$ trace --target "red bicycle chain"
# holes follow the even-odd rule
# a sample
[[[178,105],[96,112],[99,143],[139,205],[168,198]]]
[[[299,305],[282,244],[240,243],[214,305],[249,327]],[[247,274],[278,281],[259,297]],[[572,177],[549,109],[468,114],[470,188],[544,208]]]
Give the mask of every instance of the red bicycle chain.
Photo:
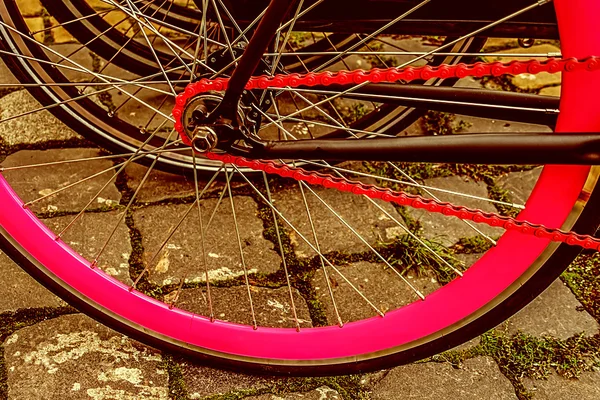
[[[555,229],[513,218],[406,193],[333,176],[267,160],[255,160],[237,156],[211,152],[204,154],[210,159],[283,177],[359,195],[365,195],[371,198],[441,214],[505,229],[588,249],[600,250],[600,238]],[[560,72],[570,72],[582,70],[591,71],[600,70],[600,57],[591,57],[583,60],[575,59],[549,59],[545,61],[530,60],[505,63],[500,62],[450,65],[398,68],[329,72],[252,77],[246,85],[247,90],[321,85],[319,86],[371,83],[423,80],[489,76],[518,75],[524,73],[537,74],[541,72],[555,73]],[[187,86],[185,92],[178,95],[173,113],[176,120],[175,128],[185,143],[190,144],[181,122],[184,108],[190,98],[208,91],[222,91],[227,89],[229,78],[218,78],[213,80],[203,79]]]

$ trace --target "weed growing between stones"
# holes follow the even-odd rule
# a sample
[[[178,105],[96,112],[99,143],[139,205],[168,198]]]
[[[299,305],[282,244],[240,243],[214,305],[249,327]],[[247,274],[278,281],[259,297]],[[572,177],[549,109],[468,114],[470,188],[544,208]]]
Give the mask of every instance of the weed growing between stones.
[[[513,165],[507,165],[503,166],[497,165],[455,164],[426,163],[394,163],[398,168],[421,184],[424,180],[443,177],[449,177],[457,175],[469,178],[479,182],[483,182],[489,185],[493,185],[495,178],[511,172],[518,172],[527,171],[535,168],[535,166]],[[402,182],[407,182],[407,178],[395,168],[388,163],[382,162],[363,162],[364,171],[375,175],[384,176]],[[391,182],[384,180],[378,180],[377,185],[390,188],[396,190],[406,190],[414,193],[414,186]]]
[[[322,386],[326,386],[337,391],[341,395],[343,399],[368,399],[368,393],[365,387],[361,382],[363,378],[361,375],[345,375],[347,376],[330,377],[298,378],[286,380],[281,384],[273,386],[271,393],[276,394],[283,395],[287,393],[300,392],[308,392]]]
[[[4,348],[0,346],[0,400],[8,400],[8,379],[7,370],[5,364]]]
[[[493,183],[488,185],[488,195],[490,199],[498,201],[512,203],[509,195],[509,191],[500,187]],[[512,217],[516,217],[519,213],[519,209],[502,204],[496,203],[494,205],[501,215]]]
[[[447,284],[456,277],[456,273],[415,239],[407,235],[403,235],[392,242],[384,244],[386,246],[379,249],[380,254],[394,267],[400,270],[403,275],[410,271],[414,272],[419,276],[429,276],[433,273],[440,284]],[[439,243],[422,238],[422,240],[433,252],[441,257],[458,270],[462,269],[460,263],[454,256],[451,250]]]
[[[586,311],[590,313],[596,320],[600,322],[600,253],[595,252],[590,254],[586,253],[581,254],[567,269],[562,275],[561,278],[569,287],[573,292],[577,298],[582,304]]]
[[[55,44],[54,31],[52,28],[54,24],[53,25],[52,17],[44,7],[41,14],[43,22],[44,29],[43,38],[43,42],[46,46],[50,46]]]
[[[492,90],[498,90],[510,92],[521,93],[526,93],[537,94],[538,90],[530,90],[524,89],[514,84],[510,76],[502,75],[504,76],[492,77],[485,77],[479,78],[482,85],[486,88]]]
[[[238,390],[227,394],[210,396],[206,399],[215,400],[235,400],[244,398],[250,396],[258,396],[266,394],[270,394],[276,396],[284,396],[291,393],[304,393],[312,391],[320,387],[326,386],[338,392],[344,400],[353,400],[368,399],[368,392],[366,386],[362,384],[364,377],[360,375],[346,375],[348,376],[326,377],[294,378],[281,379],[278,383],[274,383],[259,389],[252,389]]]
[[[455,114],[429,110],[425,113],[421,120],[421,124],[424,131],[425,135],[449,135],[458,133],[464,131],[472,125],[462,120],[458,120]]]
[[[92,90],[99,92],[96,96],[98,101],[109,113],[113,113],[117,108],[113,101],[111,93],[107,91],[103,87],[99,86],[94,86]],[[89,54],[92,59],[92,68],[93,72],[97,73],[101,73],[103,69],[104,65],[103,59],[94,53],[90,52]]]
[[[459,254],[481,254],[486,252],[492,247],[492,243],[488,240],[482,236],[473,236],[459,239],[457,243],[453,245],[451,249],[454,253]],[[494,239],[497,240],[497,238]]]

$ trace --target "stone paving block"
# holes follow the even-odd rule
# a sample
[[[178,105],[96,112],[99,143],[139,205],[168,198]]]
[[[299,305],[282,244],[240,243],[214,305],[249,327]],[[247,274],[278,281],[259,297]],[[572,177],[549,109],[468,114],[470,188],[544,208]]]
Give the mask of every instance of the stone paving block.
[[[492,400],[517,399],[514,389],[509,380],[502,374],[491,357],[479,357],[464,362],[461,367],[457,369],[446,363],[425,363],[408,365],[395,368],[379,383],[373,389],[371,398],[375,400],[412,399],[426,400],[431,399]]]
[[[189,197],[195,197],[195,187],[193,175],[189,176],[164,172],[156,169],[153,169],[136,197],[137,201],[141,203],[147,203],[163,201],[169,199],[177,199]],[[132,163],[126,167],[125,171],[128,178],[127,183],[129,188],[134,191],[138,188],[148,169],[148,168],[142,165]],[[225,186],[223,174],[223,179],[217,179],[207,188],[203,197],[212,194],[218,195]],[[199,176],[199,191],[202,192],[214,174],[210,174],[203,176]],[[239,182],[231,182],[232,188],[237,188],[245,185],[245,183]]]
[[[82,315],[69,315],[45,321],[18,331],[6,339],[4,346],[9,389],[8,398],[12,400],[43,399],[47,400],[82,399],[130,399],[151,400],[168,399],[168,377],[166,371],[160,367],[162,358],[159,353],[119,334]]]
[[[42,6],[40,0],[16,0],[17,4],[22,14],[29,17],[34,16],[40,15],[42,11]]]
[[[483,133],[497,133],[520,132],[544,132],[551,133],[552,131],[549,127],[540,125],[521,123],[512,121],[498,120],[474,117],[466,116],[458,116],[457,119],[467,123],[469,127],[464,132]]]
[[[382,312],[386,312],[415,301],[419,299],[415,292],[393,272],[383,264],[379,264],[364,262],[359,262],[349,265],[336,267],[346,279],[350,282]],[[375,316],[376,312],[341,276],[329,266],[327,270],[334,298],[341,317],[344,322],[354,321]],[[318,270],[315,274],[312,284],[316,291],[319,299],[325,307],[328,320],[330,324],[337,324],[337,318],[323,270]],[[440,287],[434,278],[428,277],[417,277],[412,273],[408,273],[407,280],[425,296]]]
[[[375,245],[379,242],[392,240],[401,228],[381,210],[364,197],[332,189],[316,188],[312,190],[325,202],[371,245]],[[308,189],[304,189],[322,254],[335,251],[356,253],[369,250],[363,241],[351,231],[313,194]],[[282,213],[310,243],[314,245],[314,238],[304,202],[299,188],[296,186],[292,188],[287,188],[273,193],[274,204]],[[291,236],[296,255],[300,257],[311,257],[317,255],[306,242],[290,228],[286,226]],[[391,204],[380,201],[376,201],[381,207],[399,221],[403,221]]]
[[[44,19],[41,17],[34,17],[30,18],[24,18],[25,22],[30,32],[39,32],[33,35],[35,39],[39,42],[43,42],[45,36],[43,31],[44,27]]]
[[[552,400],[556,399],[567,400],[597,400],[600,396],[600,371],[585,372],[577,379],[567,379],[555,374],[550,375],[547,380],[533,380],[525,378],[523,382],[525,386],[533,395],[533,400]]]
[[[75,38],[71,35],[65,27],[61,26],[57,20],[53,17],[50,18],[50,23],[53,27],[52,31],[52,38],[54,39],[54,43],[59,44],[72,43],[76,42]]]
[[[561,93],[561,86],[552,86],[550,87],[546,87],[540,90],[539,94],[545,96],[547,96],[560,97]]]
[[[265,394],[258,396],[252,396],[246,397],[243,399],[250,400],[295,400],[299,399],[308,400],[341,400],[342,398],[340,394],[335,390],[327,386],[322,386],[318,388],[309,392],[303,393],[292,393],[280,395],[270,394]]]
[[[496,180],[496,185],[503,189],[508,190],[508,195],[511,201],[518,204],[524,205],[531,193],[542,171],[542,166],[528,171],[516,172],[510,173]]]
[[[94,160],[82,162],[47,166],[29,169],[23,169],[3,172],[3,175],[19,195],[24,202],[32,201],[113,166],[112,160]],[[92,197],[96,195],[109,179],[114,172],[110,171],[97,177],[33,204],[31,208],[34,212],[51,211],[81,211]],[[81,148],[79,149],[61,149],[41,151],[33,150],[20,151],[7,157],[2,165],[6,167],[28,165],[96,157],[100,155],[99,150]],[[89,211],[118,205],[121,197],[115,185],[113,181],[90,206]]]
[[[99,259],[98,266],[107,273],[125,283],[132,283],[129,274],[129,260],[132,250],[128,228],[123,220],[119,221],[121,213],[116,211],[104,213],[87,213],[68,229],[63,237],[64,241],[76,251],[90,261],[94,259],[109,237],[117,223],[119,224],[117,230]],[[67,216],[42,220],[53,232],[58,234],[72,222],[74,216]]]
[[[174,106],[174,98],[170,96],[165,100],[167,96],[163,93],[152,90],[141,90],[134,96],[141,101],[132,99],[130,96],[122,91],[112,93],[112,99],[115,105],[118,109],[117,116],[122,119],[127,121],[136,127],[140,128],[144,128],[148,131],[152,132],[163,125],[165,118],[157,115],[155,110],[145,105],[144,103],[157,107],[162,104],[160,111],[164,114],[169,115]],[[155,88],[164,91],[170,92],[169,85],[154,85]],[[133,89],[129,89],[128,93],[134,93]],[[172,124],[167,124],[167,126],[172,126]]]
[[[250,290],[255,314],[258,326],[279,327],[292,328],[296,326],[288,288],[271,289],[251,286]],[[253,324],[248,292],[245,285],[229,288],[211,287],[211,301],[216,319],[248,325]],[[209,316],[208,296],[206,290],[200,289],[187,289],[180,292],[176,307],[205,316]],[[312,323],[306,302],[297,290],[293,289],[294,303],[300,327],[311,327]],[[174,292],[166,296],[166,301],[171,304],[178,292]]]
[[[197,210],[193,210],[177,230],[159,256],[149,268],[149,279],[156,284],[165,285],[179,282],[184,276],[187,282],[205,282],[205,276]],[[210,226],[206,226],[218,201],[217,199],[202,200],[202,214],[204,219],[206,256],[209,267],[209,276],[212,281],[221,280],[244,275],[240,257],[239,246],[229,200],[225,199],[221,203]],[[257,205],[251,198],[238,196],[234,198],[237,218],[245,261],[249,273],[271,273],[278,269],[281,261],[272,244],[263,237],[263,223],[257,216]],[[134,214],[135,227],[141,231],[145,263],[150,262],[170,231],[191,206],[185,205],[152,206],[138,210]]]
[[[13,312],[19,309],[30,308],[52,307],[67,306],[64,302],[42,286],[14,263],[9,257],[0,252],[0,275],[2,278],[2,285],[0,285],[0,314],[6,312]]]
[[[599,326],[595,319],[584,310],[579,311],[577,307],[582,307],[568,287],[565,286],[561,280],[557,279],[554,283],[526,307],[507,321],[507,332],[512,334],[520,331],[530,335],[541,337],[547,335],[560,339],[566,339],[572,336],[583,332],[587,335],[593,335],[598,333]]]
[[[502,49],[515,48],[519,47],[518,40],[513,38],[488,38],[484,46],[483,51],[489,51],[489,49]]]
[[[451,246],[461,238],[477,236],[477,232],[464,222],[457,218],[436,214],[423,210],[407,208],[410,215],[421,223],[424,237],[441,243],[447,246]],[[423,185],[430,187],[442,189],[484,198],[488,198],[487,186],[481,182],[477,182],[461,176],[450,176],[423,180]],[[458,195],[432,191],[441,201],[478,209],[489,212],[497,212],[493,204],[484,200],[470,198]],[[481,232],[491,237],[501,236],[503,229],[481,224],[473,223]]]
[[[58,141],[74,139],[82,139],[79,135],[50,114],[50,111],[43,111],[16,118],[0,124],[0,137],[6,144],[11,146],[36,144],[54,140]],[[21,90],[9,94],[0,99],[0,116],[2,120],[21,115],[21,114],[39,109],[42,107],[26,90]]]
[[[549,86],[559,85],[561,82],[561,73],[553,74],[542,72],[538,74],[531,74],[527,73],[518,75],[514,77],[510,78],[514,85],[521,89],[530,90],[534,90]],[[556,53],[560,54],[560,49],[554,45],[548,44],[539,44],[528,48],[518,47],[507,50],[500,51],[497,53],[506,54],[506,57],[489,57],[488,60],[493,61],[509,62],[515,59],[510,54],[519,54],[532,53],[539,54]],[[543,60],[547,58],[546,57],[537,57],[533,59]]]
[[[65,38],[64,35],[70,35],[62,28],[58,30],[55,27],[52,31],[56,43],[49,47],[56,53],[47,52],[50,60],[61,64],[69,68],[59,68],[60,72],[66,76],[70,81],[89,82],[93,80],[93,72],[97,72],[97,68],[94,65],[94,59],[88,49],[78,44],[66,44],[63,42],[71,40]],[[57,24],[55,20],[52,23]]]
[[[193,175],[189,176],[182,174],[177,174],[164,172],[157,169],[153,169],[136,197],[137,201],[141,203],[148,203],[164,201],[170,199],[178,199],[191,197],[195,197],[195,187]],[[203,174],[198,176],[199,180],[198,186],[200,193],[204,191],[203,198],[210,195],[219,196],[225,187],[224,176],[218,178],[207,188],[206,186],[213,176],[213,173]],[[132,163],[126,167],[125,171],[128,178],[127,183],[129,188],[134,191],[138,188],[147,171],[147,167],[139,164]],[[232,189],[236,189],[247,186],[245,181],[238,180],[230,182]]]

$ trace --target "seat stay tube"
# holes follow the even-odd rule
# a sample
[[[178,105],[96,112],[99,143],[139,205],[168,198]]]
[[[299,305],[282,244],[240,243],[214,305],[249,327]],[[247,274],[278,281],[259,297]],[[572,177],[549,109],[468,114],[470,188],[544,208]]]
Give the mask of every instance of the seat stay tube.
[[[215,121],[220,118],[224,118],[229,121],[233,126],[237,126],[237,112],[239,103],[245,87],[247,83],[259,65],[260,62],[269,45],[273,40],[278,29],[291,8],[297,3],[297,0],[271,0],[265,14],[251,38],[241,58],[232,75],[225,93],[223,100],[214,111],[209,118],[210,121]]]

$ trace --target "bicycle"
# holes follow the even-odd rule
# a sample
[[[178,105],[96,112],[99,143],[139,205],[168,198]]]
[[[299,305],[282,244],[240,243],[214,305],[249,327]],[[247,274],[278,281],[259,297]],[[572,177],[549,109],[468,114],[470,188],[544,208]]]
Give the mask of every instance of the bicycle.
[[[48,11],[80,44],[64,54],[36,37],[57,28],[29,29],[19,1],[9,0],[0,5],[0,54],[21,82],[57,118],[115,154],[19,165],[4,162],[0,169],[0,240],[3,250],[46,287],[101,322],[150,345],[216,361],[225,366],[280,373],[331,374],[370,370],[416,360],[455,346],[491,328],[526,305],[562,272],[582,248],[598,249],[600,240],[592,236],[598,227],[597,110],[592,94],[600,85],[600,40],[594,19],[600,8],[595,0],[579,0],[576,9],[566,2],[512,0],[480,11],[468,0],[453,4],[430,1],[372,2],[366,11],[359,0],[344,8],[333,1],[251,3],[212,1],[100,1],[102,8],[84,0],[42,1]],[[405,171],[423,168],[406,162],[489,164],[546,164],[525,205],[496,200],[492,204],[512,208],[504,215],[441,202],[436,198],[449,192],[422,185]],[[135,200],[155,167],[191,176],[194,187],[180,205],[169,205],[180,212],[160,241],[119,280],[103,262],[107,248],[126,219],[137,227],[145,225]],[[414,110],[423,108],[555,125],[557,134],[450,135],[437,137],[397,137],[422,114]],[[392,204],[460,218],[491,248],[471,266],[465,266],[430,240],[423,239]],[[106,241],[90,256],[65,238],[97,208],[98,198],[134,160],[149,166],[138,186],[109,211],[118,211]],[[556,39],[560,27],[561,53],[544,61],[460,63],[465,57],[481,57],[482,35]],[[536,95],[461,89],[451,86],[462,78],[564,71],[561,102]],[[13,171],[44,169],[56,172],[64,164],[114,161],[113,165],[42,193],[15,193],[10,182]],[[394,293],[405,293],[389,312],[369,299],[354,276],[356,260],[367,263],[400,286]],[[38,206],[104,174],[111,176],[92,188],[91,198],[66,213],[69,220],[52,231],[39,219],[56,215]],[[331,201],[354,201],[401,234],[386,244],[349,213]],[[240,230],[241,209],[248,215],[259,212],[273,249],[257,255]],[[275,306],[286,310],[269,328],[253,304],[269,286],[285,292],[286,303]],[[316,215],[317,204],[326,209],[351,241],[350,257],[324,241],[327,219]],[[217,306],[226,306],[218,294],[230,289],[235,298],[247,295],[247,312],[238,323],[220,316]],[[436,281],[432,287],[410,276],[411,266],[399,255],[422,251],[432,269],[423,275]],[[388,51],[373,49],[374,43],[397,47],[400,40],[420,35],[435,41],[436,49]],[[348,56],[367,54],[383,68],[332,73],[328,68],[348,67]],[[338,288],[350,291],[371,313],[340,309]],[[187,263],[185,254],[198,263],[196,275],[161,279],[160,274]],[[224,232],[221,240],[235,249],[237,261],[210,251],[214,232]],[[230,205],[233,228],[213,225],[225,202]],[[497,241],[481,231],[473,222],[506,229]],[[93,69],[74,59],[83,48],[94,52]],[[179,261],[170,261],[169,251],[181,251],[174,238],[187,249]],[[145,124],[135,126],[135,112],[148,112]],[[300,200],[304,220],[286,198]],[[389,55],[409,57],[391,68]],[[220,284],[217,274],[238,267]],[[353,107],[364,110],[351,117],[341,112]],[[342,193],[324,201],[331,188]],[[191,234],[183,237],[179,228],[190,226]],[[219,178],[225,186],[212,189]]]

